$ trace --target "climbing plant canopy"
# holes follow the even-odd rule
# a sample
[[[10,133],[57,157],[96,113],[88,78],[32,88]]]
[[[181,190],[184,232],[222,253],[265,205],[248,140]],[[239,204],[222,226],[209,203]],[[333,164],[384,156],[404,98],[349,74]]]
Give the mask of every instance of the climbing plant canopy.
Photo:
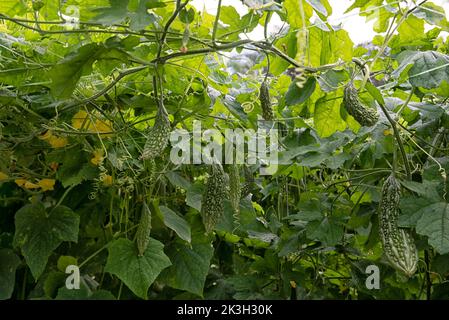
[[[214,15],[186,0],[1,0],[0,5],[0,299],[449,299],[449,106],[449,61],[447,35],[449,25],[443,8],[430,1],[381,0],[353,0],[345,11],[373,22],[375,37],[355,46],[345,29],[328,21],[333,9],[327,0],[249,0],[234,6],[217,1]],[[277,130],[276,163],[257,158],[251,162],[245,152],[242,163],[223,163],[206,155],[198,162],[172,161],[178,141],[171,134],[177,131],[191,136],[198,122],[202,129],[197,145],[188,143],[191,153],[211,142],[203,132],[210,131],[217,146],[225,144],[225,131],[250,132]],[[371,284],[369,269],[377,271],[380,287]],[[80,273],[70,281],[71,271]]]

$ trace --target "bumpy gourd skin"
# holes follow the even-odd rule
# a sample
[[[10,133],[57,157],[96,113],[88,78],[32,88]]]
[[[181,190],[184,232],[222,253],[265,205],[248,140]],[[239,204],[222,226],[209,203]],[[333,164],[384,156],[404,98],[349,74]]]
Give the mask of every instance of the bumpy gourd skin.
[[[245,166],[243,167],[244,171],[244,175],[245,179],[244,183],[241,188],[241,198],[246,198],[252,191],[254,183],[254,177],[249,168]]]
[[[205,228],[207,232],[211,232],[214,228],[223,214],[224,210],[224,201],[227,195],[228,190],[227,185],[227,181],[225,174],[221,165],[217,164],[211,165],[205,191],[203,195],[202,202],[201,214]]]
[[[143,205],[139,224],[136,234],[136,240],[138,251],[139,256],[143,256],[149,243],[151,230],[151,212],[146,203],[144,201]]]
[[[271,121],[274,120],[274,116],[273,111],[271,104],[271,102],[268,85],[266,81],[263,81],[261,85],[259,93],[259,98],[262,110],[262,115],[263,119],[267,121]]]
[[[239,207],[241,196],[241,191],[240,172],[239,168],[237,164],[233,164],[229,166],[229,172],[228,170],[229,178],[229,194],[230,202],[234,212],[234,214],[238,214],[239,212]]]
[[[149,131],[147,136],[147,140],[144,147],[141,157],[142,160],[146,160],[153,159],[161,155],[163,151],[164,151],[168,144],[171,128],[170,122],[166,111],[163,107],[158,110],[155,120],[155,124]]]
[[[382,190],[382,196],[379,209],[379,225],[380,235],[385,255],[392,265],[397,269],[404,272],[407,276],[411,276],[416,272],[418,261],[418,253],[413,239],[408,230],[398,227],[399,204],[401,193],[400,184],[392,174],[385,181]]]
[[[377,111],[371,108],[365,108],[361,103],[358,97],[358,92],[356,88],[355,88],[351,82],[345,87],[344,92],[343,101],[343,105],[348,113],[358,122],[363,126],[367,126],[369,127],[375,125],[379,119],[379,115]]]

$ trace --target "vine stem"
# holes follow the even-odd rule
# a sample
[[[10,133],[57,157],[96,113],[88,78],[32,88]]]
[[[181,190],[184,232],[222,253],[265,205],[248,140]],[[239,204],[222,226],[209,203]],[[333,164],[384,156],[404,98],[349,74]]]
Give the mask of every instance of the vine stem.
[[[430,267],[429,250],[424,250],[424,256],[426,267],[426,299],[429,300],[431,299],[431,294],[432,282],[430,276]]]
[[[62,108],[59,112],[63,112],[70,109],[78,106],[87,104],[100,97],[106,93],[111,89],[123,78],[128,75],[138,72],[147,68],[147,66],[140,66],[134,68],[128,69],[124,71],[120,72],[120,74],[109,84],[106,87],[94,94],[90,97],[77,102],[75,102]]]
[[[393,29],[392,30],[392,26],[393,24],[395,19],[393,19],[386,36],[383,44],[381,48],[373,59],[371,63],[371,69],[373,68],[375,63],[377,60],[383,53],[388,45],[388,44],[392,38],[392,37],[399,27],[408,17],[408,16],[421,6],[427,2],[429,0],[423,0],[412,8],[407,11],[401,18]]]
[[[216,44],[216,35],[218,27],[219,19],[221,10],[221,6],[222,0],[219,0],[218,3],[217,8],[217,12],[215,17],[214,26],[213,24],[212,39],[212,43],[215,48]]]
[[[158,59],[159,58],[162,52],[162,48],[163,48],[168,31],[169,28],[176,18],[182,9],[188,4],[189,0],[187,0],[183,3],[181,3],[181,0],[176,0],[176,8],[172,15],[169,19],[164,27],[164,29],[161,38],[159,42],[159,46],[157,54]]]
[[[408,180],[411,180],[411,170],[404,147],[404,146],[400,137],[400,134],[395,122],[391,117],[389,114],[388,110],[386,108],[383,104],[378,102],[379,106],[380,106],[382,111],[390,123],[394,133],[395,138],[399,147],[402,159],[403,159],[407,177]]]

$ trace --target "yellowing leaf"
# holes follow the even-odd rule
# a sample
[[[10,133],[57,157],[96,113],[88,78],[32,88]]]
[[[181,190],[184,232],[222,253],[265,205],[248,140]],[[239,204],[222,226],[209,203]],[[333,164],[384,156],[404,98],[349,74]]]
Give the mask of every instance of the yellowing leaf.
[[[46,191],[53,190],[54,190],[55,180],[53,179],[43,179],[39,181],[38,184],[44,192]]]
[[[0,181],[2,181],[8,179],[9,177],[8,175],[0,171]]]
[[[91,160],[91,163],[95,165],[98,165],[102,163],[104,159],[104,153],[102,149],[96,149],[93,153],[94,156],[93,157]]]

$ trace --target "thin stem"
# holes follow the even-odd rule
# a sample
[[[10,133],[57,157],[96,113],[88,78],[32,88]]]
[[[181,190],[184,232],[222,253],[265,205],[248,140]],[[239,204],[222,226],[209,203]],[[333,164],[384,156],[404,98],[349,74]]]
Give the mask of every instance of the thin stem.
[[[106,93],[111,89],[123,78],[128,75],[133,74],[140,71],[148,67],[146,66],[140,66],[123,71],[108,85],[103,89],[99,91],[90,97],[77,102],[75,102],[67,106],[63,107],[59,112],[63,112],[70,109],[78,106],[87,104],[95,100],[100,97]]]
[[[394,134],[396,140],[398,144],[400,150],[401,156],[403,159],[408,180],[411,180],[411,170],[404,147],[402,141],[400,137],[399,131],[394,120],[391,117],[388,112],[388,111],[384,105],[379,103],[380,106],[387,119],[390,123],[392,127]]]
[[[429,251],[427,250],[424,251],[424,256],[426,267],[426,300],[430,300],[431,298],[431,293],[432,283],[430,275],[430,266]]]
[[[164,45],[168,30],[170,26],[176,18],[181,10],[188,4],[189,0],[181,4],[181,0],[177,0],[176,3],[176,8],[172,15],[167,22],[163,30],[161,38],[159,42],[159,46],[157,54],[157,58],[161,57],[160,56]]]
[[[61,204],[67,196],[68,194],[76,185],[73,185],[69,187],[64,193],[58,202],[52,210],[53,212],[54,208],[56,208],[61,205]]]
[[[219,19],[221,10],[221,6],[222,0],[219,0],[218,3],[217,8],[217,12],[215,17],[214,26],[213,24],[212,40],[213,46],[216,46],[216,35],[218,27]]]
[[[404,108],[407,107],[407,106],[411,100],[412,97],[415,91],[415,87],[411,87],[413,88],[411,89],[409,94],[406,100],[399,110],[398,110],[397,114],[400,118],[400,114],[401,115]]]

